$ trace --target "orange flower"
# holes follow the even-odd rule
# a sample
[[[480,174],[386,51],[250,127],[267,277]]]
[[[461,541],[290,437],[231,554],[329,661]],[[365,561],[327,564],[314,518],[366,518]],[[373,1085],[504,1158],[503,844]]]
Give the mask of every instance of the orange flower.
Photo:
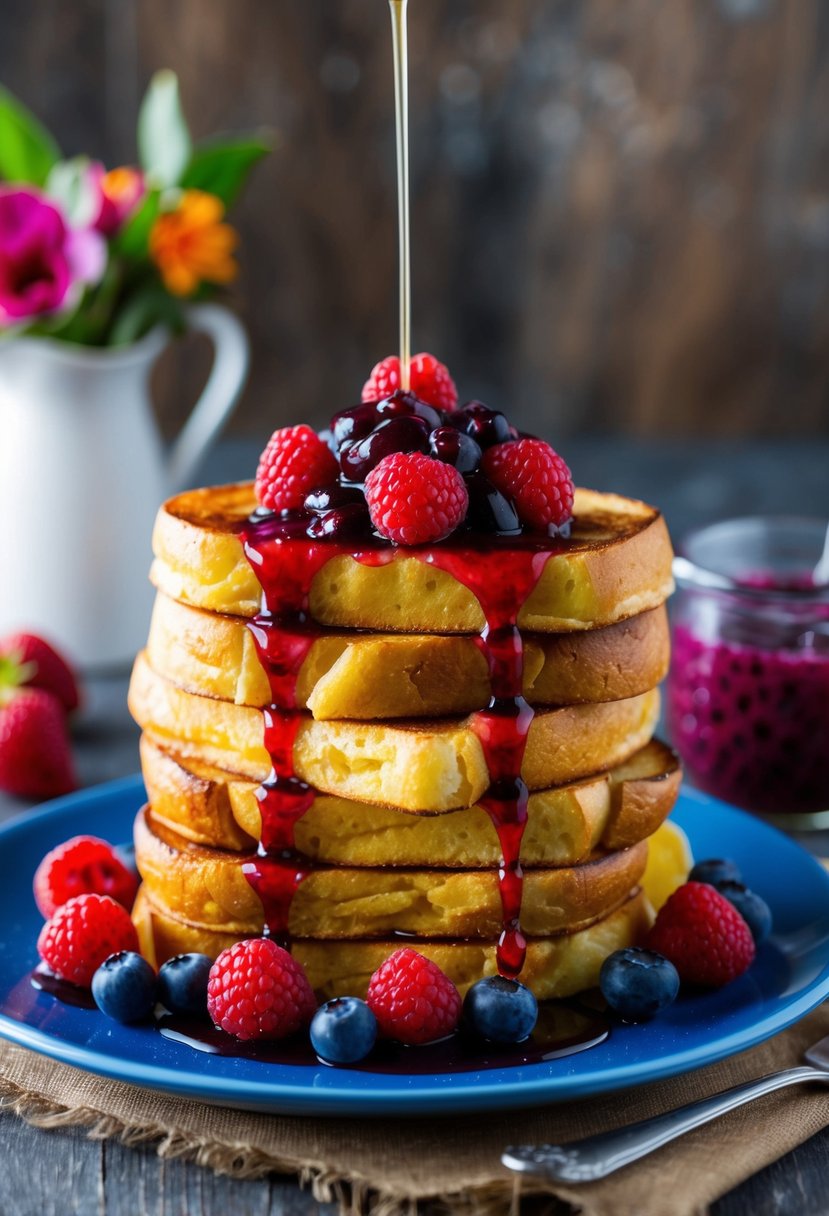
[[[238,266],[232,255],[239,239],[235,229],[222,221],[225,209],[220,199],[213,195],[199,190],[184,190],[175,210],[159,215],[150,231],[149,254],[158,267],[165,286],[173,295],[190,296],[202,282],[222,284],[232,281],[238,273]]]
[[[130,166],[121,166],[104,173],[100,181],[101,193],[116,206],[132,209],[144,194],[144,181],[143,174],[137,169]]]

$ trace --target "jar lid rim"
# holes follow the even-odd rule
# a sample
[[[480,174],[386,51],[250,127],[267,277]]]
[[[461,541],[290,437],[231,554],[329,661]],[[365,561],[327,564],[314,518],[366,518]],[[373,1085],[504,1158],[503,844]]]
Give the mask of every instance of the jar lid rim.
[[[674,578],[680,587],[724,593],[751,602],[774,600],[788,604],[829,602],[829,578],[801,586],[752,585],[705,565],[698,556],[690,557],[689,553],[695,542],[708,533],[724,527],[757,526],[767,523],[782,527],[805,527],[827,534],[827,521],[813,516],[750,516],[736,517],[706,525],[687,534],[680,543],[673,565]],[[817,570],[822,558],[812,569]],[[804,570],[804,574],[813,572]]]

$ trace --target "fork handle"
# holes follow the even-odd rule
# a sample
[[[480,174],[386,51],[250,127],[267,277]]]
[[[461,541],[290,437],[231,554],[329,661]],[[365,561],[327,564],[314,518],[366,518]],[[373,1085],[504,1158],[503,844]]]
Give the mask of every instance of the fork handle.
[[[647,1155],[684,1134],[768,1093],[790,1085],[818,1080],[827,1082],[827,1074],[811,1067],[797,1067],[765,1076],[657,1116],[618,1129],[561,1145],[511,1146],[502,1155],[502,1163],[516,1172],[546,1176],[556,1181],[579,1182],[598,1180]]]

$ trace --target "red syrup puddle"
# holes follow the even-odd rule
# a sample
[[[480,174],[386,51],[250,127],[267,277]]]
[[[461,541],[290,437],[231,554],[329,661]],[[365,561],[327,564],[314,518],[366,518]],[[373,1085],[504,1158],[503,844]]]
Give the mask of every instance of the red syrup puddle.
[[[41,964],[32,971],[30,978],[32,987],[38,991],[45,993],[59,999],[62,1003],[75,1007],[93,1010],[97,1009],[90,990],[76,985],[62,979],[46,968],[45,964]]]
[[[272,772],[258,792],[262,821],[262,839],[256,860],[246,864],[243,871],[263,903],[266,933],[287,944],[291,902],[299,886],[315,865],[295,847],[295,825],[312,803],[315,791],[295,774],[292,749],[302,718],[296,706],[296,682],[303,662],[321,630],[310,619],[309,598],[314,575],[331,559],[345,554],[368,566],[393,561],[401,549],[374,537],[351,544],[335,540],[310,540],[305,532],[306,520],[253,517],[241,532],[245,553],[263,589],[263,609],[250,624],[259,659],[269,678],[272,702],[265,712],[265,745],[272,762]],[[452,543],[404,550],[406,555],[442,569],[466,586],[480,602],[486,623],[477,642],[489,666],[492,694],[489,706],[471,716],[471,723],[480,741],[492,783],[480,802],[493,822],[502,850],[499,879],[503,926],[497,950],[499,973],[515,978],[522,970],[527,946],[520,925],[523,878],[519,852],[527,818],[528,791],[520,773],[533,711],[523,697],[524,645],[517,617],[538,581],[548,557],[562,549],[561,543],[548,539],[483,536],[469,538],[463,549]]]
[[[538,1022],[532,1035],[522,1044],[505,1045],[479,1041],[461,1030],[436,1043],[414,1047],[386,1040],[379,1040],[366,1060],[345,1067],[362,1072],[407,1075],[423,1075],[468,1072],[541,1063],[583,1051],[604,1041],[611,1031],[607,1015],[579,1002],[551,1001],[540,1003]],[[242,1043],[217,1028],[196,1019],[167,1014],[157,1022],[162,1036],[208,1054],[249,1059],[269,1064],[318,1066],[320,1062],[305,1033],[279,1042]]]
[[[603,1042],[611,1031],[611,1021],[605,1010],[592,1004],[593,993],[586,993],[575,999],[541,1002],[535,1032],[522,1044],[504,1045],[482,1042],[461,1030],[436,1043],[414,1047],[386,1040],[378,1041],[367,1060],[346,1067],[362,1072],[407,1075],[427,1075],[450,1072],[468,1072],[541,1063],[584,1051]],[[277,1042],[241,1042],[203,1019],[164,1012],[152,1023],[165,1038],[204,1053],[273,1064],[318,1067],[320,1063],[305,1033]],[[91,992],[59,978],[40,965],[29,974],[32,987],[70,1006],[97,1011]]]

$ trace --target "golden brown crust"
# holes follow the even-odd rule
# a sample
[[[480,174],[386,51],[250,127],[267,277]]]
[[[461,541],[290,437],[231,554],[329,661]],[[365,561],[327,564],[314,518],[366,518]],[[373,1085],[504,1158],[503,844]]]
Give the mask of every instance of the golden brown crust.
[[[462,635],[363,634],[330,631],[315,640],[298,674],[297,705],[309,709],[317,720],[369,720],[468,714],[487,705],[491,691],[486,661],[474,638]],[[662,606],[604,628],[565,634],[526,634],[524,638],[524,695],[534,706],[612,701],[638,695],[658,685],[668,671],[669,637],[666,608]],[[196,609],[157,595],[146,649],[151,666],[162,676],[190,692],[250,706],[264,706],[273,698],[244,619]]]
[[[528,940],[526,962],[520,978],[542,999],[564,998],[596,985],[602,961],[613,951],[643,942],[653,916],[642,893],[636,893],[605,918],[575,933]],[[364,997],[370,976],[401,944],[395,940],[332,941],[299,939],[292,944],[292,953],[303,964],[320,1001],[344,994]],[[133,912],[143,954],[157,967],[173,955],[194,951],[214,957],[239,939],[234,934],[192,926],[155,906],[142,885]],[[477,980],[497,973],[494,942],[464,942],[434,940],[417,942],[417,950],[434,960],[463,993]]]
[[[290,908],[289,930],[296,937],[335,938],[376,937],[401,932],[433,937],[497,938],[503,920],[496,870],[469,870],[325,867],[312,871],[298,887]],[[254,853],[232,853],[192,844],[156,820],[147,807],[138,816],[135,826],[136,865],[154,904],[189,923],[245,936],[262,932],[263,914],[259,899],[242,870],[245,863],[254,859]],[[574,930],[605,915],[622,902],[641,879],[647,860],[647,843],[642,842],[626,850],[597,855],[579,866],[526,871],[521,914],[524,931],[534,937]]]
[[[413,811],[440,812],[477,803],[489,786],[489,777],[480,740],[467,719],[408,720],[393,723],[319,722],[304,716],[293,744],[296,774],[318,790],[358,801],[375,802]],[[259,710],[188,693],[154,673],[144,653],[136,659],[129,694],[130,709],[139,726],[159,745],[174,751],[187,762],[192,758],[261,782],[271,767],[264,745],[263,720]],[[659,713],[659,691],[615,702],[539,710],[529,730],[522,774],[531,790],[546,789],[605,769],[629,758],[651,739]]]
[[[671,810],[680,785],[680,770],[676,755],[665,745],[654,740],[624,764],[604,774],[531,795],[520,857],[526,866],[562,866],[578,864],[597,848],[621,849],[651,835]],[[348,866],[430,866],[437,859],[448,868],[485,868],[499,864],[500,846],[488,814],[479,806],[435,816],[425,816],[327,795],[320,795],[295,826],[298,850],[321,863]],[[154,818],[194,843],[237,851],[252,848],[262,828],[255,784],[195,761],[185,765],[144,736],[141,741],[142,770]]]
[[[662,604],[672,589],[672,551],[664,520],[655,509],[637,501],[581,489],[576,492],[572,540],[551,557],[518,619],[522,627],[543,632],[562,632],[592,628],[633,616]],[[254,501],[250,483],[189,491],[168,501],[159,512],[154,532],[152,580],[169,597],[208,610],[246,617],[256,614],[261,596],[259,584],[243,553],[238,531]],[[478,633],[485,624],[477,599],[450,575],[399,549],[390,562],[367,567],[347,555],[336,556],[314,577],[309,603],[313,618],[323,625],[384,631],[447,633]]]

